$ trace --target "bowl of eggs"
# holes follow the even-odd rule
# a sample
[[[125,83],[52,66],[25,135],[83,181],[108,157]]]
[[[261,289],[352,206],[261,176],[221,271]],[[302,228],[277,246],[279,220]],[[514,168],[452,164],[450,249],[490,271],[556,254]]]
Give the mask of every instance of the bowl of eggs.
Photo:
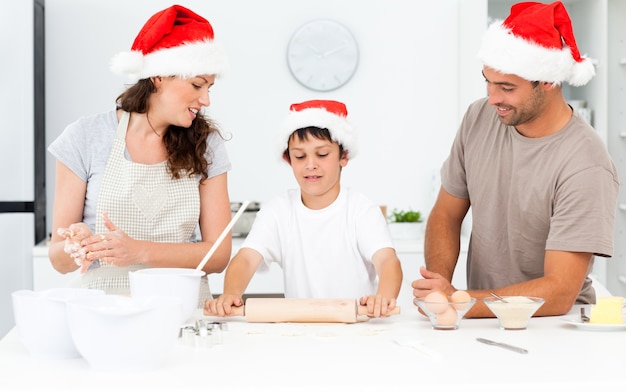
[[[461,321],[467,312],[472,308],[477,299],[471,297],[466,291],[459,290],[448,296],[441,292],[432,292],[422,299],[415,298],[413,302],[429,319],[433,329],[438,330],[455,330],[459,328]]]
[[[486,305],[497,318],[501,329],[510,330],[521,330],[526,329],[530,319],[545,302],[544,298],[523,296],[503,296],[499,298],[491,297],[483,298],[483,301]]]

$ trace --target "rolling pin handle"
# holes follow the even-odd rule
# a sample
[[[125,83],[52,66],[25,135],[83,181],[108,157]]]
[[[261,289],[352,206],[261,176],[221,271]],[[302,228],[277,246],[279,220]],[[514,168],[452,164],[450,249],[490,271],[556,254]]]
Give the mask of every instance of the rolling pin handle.
[[[234,305],[231,309],[233,310],[233,313],[229,316],[245,316],[245,305],[235,307]]]

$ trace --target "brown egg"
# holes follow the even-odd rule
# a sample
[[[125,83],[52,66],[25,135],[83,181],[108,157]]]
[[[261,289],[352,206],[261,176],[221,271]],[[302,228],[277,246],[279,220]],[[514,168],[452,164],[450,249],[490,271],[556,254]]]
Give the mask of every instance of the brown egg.
[[[436,317],[437,322],[442,326],[450,326],[455,324],[458,318],[457,312],[452,306],[448,306],[445,311],[442,312],[437,314]]]
[[[455,309],[460,310],[464,310],[469,304],[465,303],[471,301],[471,296],[466,291],[460,290],[453,293],[450,298],[454,305],[453,305]]]
[[[449,308],[449,302],[445,294],[441,292],[433,292],[429,294],[424,298],[425,305],[428,310],[433,313],[436,314],[443,312]]]

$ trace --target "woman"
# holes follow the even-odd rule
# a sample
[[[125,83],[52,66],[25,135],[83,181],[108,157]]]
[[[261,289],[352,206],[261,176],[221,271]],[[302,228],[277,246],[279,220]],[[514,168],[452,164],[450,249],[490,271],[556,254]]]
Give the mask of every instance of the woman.
[[[83,286],[100,289],[112,294],[129,294],[128,272],[147,267],[196,267],[230,221],[231,215],[227,186],[227,173],[231,167],[221,135],[215,125],[200,112],[210,104],[209,91],[215,80],[225,69],[226,59],[222,50],[213,40],[213,28],[207,20],[188,9],[175,5],[157,13],[148,20],[136,38],[130,52],[121,53],[112,58],[111,68],[114,72],[128,75],[139,80],[116,99],[116,110],[80,119],[69,125],[48,150],[57,158],[52,237],[48,255],[56,270],[65,273],[81,268]],[[206,273],[220,272],[227,266],[231,252],[231,241],[228,235],[204,267]],[[205,277],[200,301],[210,296]],[[202,241],[195,241],[195,232],[199,224]]]

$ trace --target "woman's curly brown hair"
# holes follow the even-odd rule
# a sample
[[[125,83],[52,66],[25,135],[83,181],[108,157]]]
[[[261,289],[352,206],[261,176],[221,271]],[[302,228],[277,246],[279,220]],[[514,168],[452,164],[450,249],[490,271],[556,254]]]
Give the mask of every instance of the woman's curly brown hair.
[[[166,148],[168,158],[167,164],[173,178],[178,179],[184,174],[190,176],[201,175],[201,182],[208,178],[208,168],[211,163],[205,157],[207,149],[207,138],[210,133],[219,131],[217,125],[210,119],[198,112],[190,127],[186,128],[170,125],[167,131],[163,136],[163,142]],[[149,110],[148,97],[157,90],[151,80],[149,78],[140,80],[118,96],[116,100],[117,108],[128,112],[145,113]]]

